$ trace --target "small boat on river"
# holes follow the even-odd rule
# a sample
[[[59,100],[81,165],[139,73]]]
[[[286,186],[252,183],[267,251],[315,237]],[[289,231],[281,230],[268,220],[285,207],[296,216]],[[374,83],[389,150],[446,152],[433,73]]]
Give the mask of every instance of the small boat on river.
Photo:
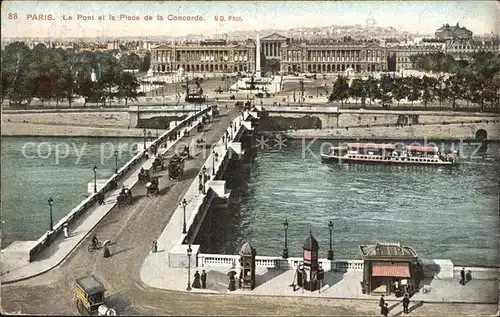
[[[448,151],[442,154],[437,147],[429,146],[421,146],[398,144],[354,143],[349,143],[344,146],[331,147],[327,153],[321,153],[321,157],[323,162],[348,163],[365,163],[419,165],[459,165],[459,156],[457,151]]]

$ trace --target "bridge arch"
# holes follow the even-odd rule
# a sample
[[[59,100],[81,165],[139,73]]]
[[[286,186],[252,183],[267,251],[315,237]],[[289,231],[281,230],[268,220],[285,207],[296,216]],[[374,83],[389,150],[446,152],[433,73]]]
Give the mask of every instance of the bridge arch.
[[[478,129],[475,133],[475,139],[481,141],[486,140],[488,135],[487,136],[487,131],[484,129]]]

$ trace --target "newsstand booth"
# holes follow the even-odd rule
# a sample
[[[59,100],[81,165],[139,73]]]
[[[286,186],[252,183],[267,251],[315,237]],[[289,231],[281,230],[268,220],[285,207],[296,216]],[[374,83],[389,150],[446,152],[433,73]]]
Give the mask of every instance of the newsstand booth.
[[[378,244],[374,245],[360,246],[361,254],[364,261],[364,268],[362,286],[362,292],[365,294],[379,295],[383,294],[388,295],[394,292],[397,296],[401,296],[406,292],[410,293],[410,297],[419,288],[419,284],[423,274],[422,266],[415,251],[411,247],[403,246],[399,244]]]

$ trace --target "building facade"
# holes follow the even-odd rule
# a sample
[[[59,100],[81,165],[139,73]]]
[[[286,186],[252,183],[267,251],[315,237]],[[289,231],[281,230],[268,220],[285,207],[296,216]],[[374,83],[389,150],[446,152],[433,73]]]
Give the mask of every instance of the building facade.
[[[314,45],[296,44],[282,45],[281,56],[281,72],[343,72],[350,68],[354,69],[355,72],[372,71],[386,71],[387,67],[387,49],[373,43],[363,44],[337,43],[339,44],[321,45]]]
[[[412,46],[407,47],[393,47],[388,50],[388,71],[393,72],[399,72],[405,69],[413,69],[413,64],[411,60],[411,56],[418,55],[434,54],[439,52],[441,50],[437,47],[429,46]]]
[[[289,43],[289,39],[276,33],[271,34],[271,35],[264,37],[260,39],[261,47],[261,51],[264,55],[266,59],[281,59],[281,46]]]
[[[152,49],[151,58],[151,68],[155,73],[174,72],[181,68],[188,72],[255,72],[255,44],[251,42],[243,44],[229,44],[225,41],[217,41],[203,42],[194,44],[172,45],[161,45]]]

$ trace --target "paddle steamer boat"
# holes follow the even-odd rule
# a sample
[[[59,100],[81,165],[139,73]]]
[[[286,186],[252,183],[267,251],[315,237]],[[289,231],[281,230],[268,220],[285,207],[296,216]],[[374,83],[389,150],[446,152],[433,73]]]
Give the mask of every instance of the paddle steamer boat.
[[[331,147],[327,153],[321,153],[322,161],[340,163],[368,163],[391,164],[436,165],[455,165],[459,164],[458,155],[458,151],[449,151],[442,154],[437,147],[427,146],[404,145],[365,143],[349,143],[345,146]]]

